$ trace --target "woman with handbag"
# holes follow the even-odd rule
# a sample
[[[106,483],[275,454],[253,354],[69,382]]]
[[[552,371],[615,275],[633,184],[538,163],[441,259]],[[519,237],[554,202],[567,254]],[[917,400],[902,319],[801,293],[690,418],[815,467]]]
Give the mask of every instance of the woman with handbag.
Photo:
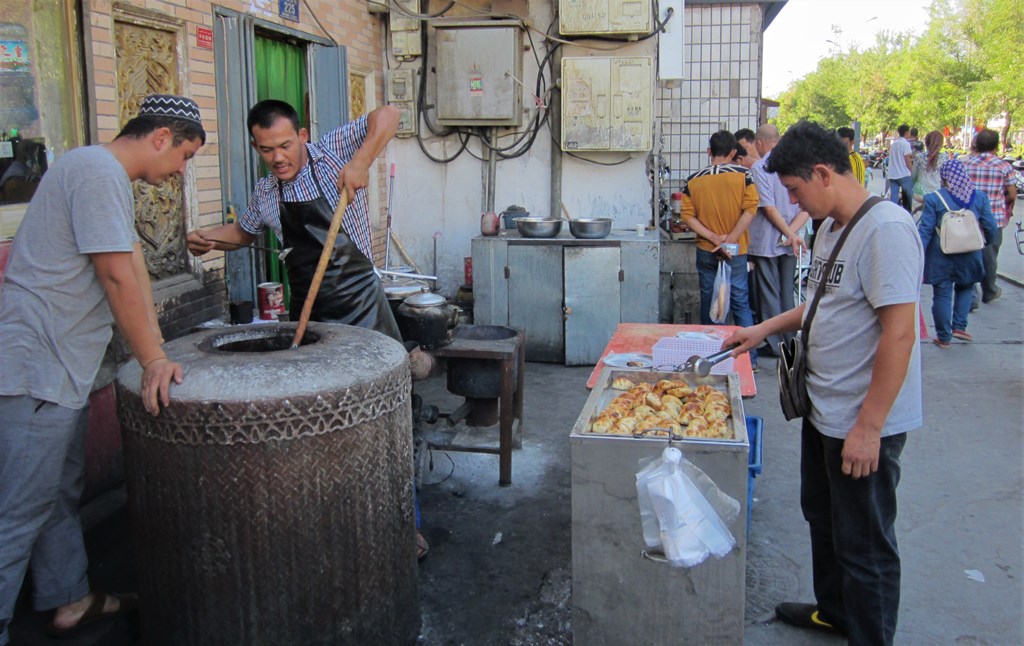
[[[924,196],[924,205],[918,229],[925,252],[924,283],[933,286],[932,312],[936,336],[933,342],[940,348],[949,348],[952,336],[965,341],[973,341],[972,336],[966,331],[974,284],[982,280],[985,274],[981,250],[948,254],[943,252],[940,242],[939,229],[946,212],[966,209],[974,214],[987,242],[996,234],[997,228],[987,195],[975,187],[962,163],[956,160],[949,160],[939,168],[943,188]]]

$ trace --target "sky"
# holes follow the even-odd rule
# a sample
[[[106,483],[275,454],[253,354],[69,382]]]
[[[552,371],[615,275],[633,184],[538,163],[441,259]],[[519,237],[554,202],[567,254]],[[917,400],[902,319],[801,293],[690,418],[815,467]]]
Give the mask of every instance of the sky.
[[[813,71],[819,60],[836,50],[836,43],[845,51],[855,44],[865,49],[874,43],[876,33],[883,31],[923,33],[927,25],[929,0],[790,0],[765,32],[763,54],[764,58],[762,96],[774,99],[794,81]],[[838,25],[842,31],[837,37],[831,25]]]

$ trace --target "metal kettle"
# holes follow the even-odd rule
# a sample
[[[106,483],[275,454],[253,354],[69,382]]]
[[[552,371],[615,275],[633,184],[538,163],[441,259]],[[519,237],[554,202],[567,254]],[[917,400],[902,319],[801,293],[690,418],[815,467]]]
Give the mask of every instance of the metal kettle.
[[[417,341],[423,349],[431,350],[451,343],[451,331],[459,323],[460,308],[447,303],[446,298],[434,293],[425,292],[407,297],[397,309],[397,322],[404,341]]]

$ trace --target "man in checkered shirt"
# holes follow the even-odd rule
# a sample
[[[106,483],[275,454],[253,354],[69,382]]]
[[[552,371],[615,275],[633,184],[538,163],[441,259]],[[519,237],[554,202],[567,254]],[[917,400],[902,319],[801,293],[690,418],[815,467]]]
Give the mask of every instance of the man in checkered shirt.
[[[339,201],[341,186],[348,192],[349,206],[344,213],[339,238],[345,246],[337,247],[316,299],[312,319],[343,323],[372,328],[401,340],[380,284],[373,274],[372,244],[366,192],[371,165],[398,129],[399,111],[387,105],[325,134],[318,142],[310,144],[308,130],[300,127],[297,113],[287,102],[267,100],[258,103],[249,111],[248,124],[252,145],[271,172],[258,182],[247,208],[238,221],[210,229],[191,231],[187,237],[190,253],[199,256],[214,249],[233,250],[250,244],[269,227],[287,247],[291,247],[288,263],[293,312],[302,306],[323,242],[326,226]],[[311,225],[321,237],[308,233]],[[383,302],[387,313],[376,306]]]
[[[999,139],[998,133],[986,128],[975,136],[974,147],[978,154],[970,157],[964,162],[968,173],[976,188],[986,193],[989,199],[994,217],[998,226],[997,233],[983,249],[982,253],[985,269],[985,279],[981,282],[982,302],[987,303],[998,298],[1001,294],[1001,289],[996,285],[997,273],[997,258],[1003,235],[1002,230],[1010,220],[1017,195],[1016,182],[1016,172],[1011,165],[995,155]]]

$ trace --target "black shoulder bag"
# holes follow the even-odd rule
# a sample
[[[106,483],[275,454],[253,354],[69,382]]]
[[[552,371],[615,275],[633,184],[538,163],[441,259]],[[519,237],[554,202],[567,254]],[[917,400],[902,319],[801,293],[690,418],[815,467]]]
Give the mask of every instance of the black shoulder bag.
[[[840,251],[854,225],[875,205],[882,201],[878,196],[871,196],[864,203],[843,230],[828,259],[816,290],[809,304],[810,308],[798,334],[788,341],[781,343],[779,347],[778,376],[781,408],[787,421],[806,416],[811,412],[811,404],[806,385],[806,352],[809,330],[819,302],[824,292],[828,278]]]

